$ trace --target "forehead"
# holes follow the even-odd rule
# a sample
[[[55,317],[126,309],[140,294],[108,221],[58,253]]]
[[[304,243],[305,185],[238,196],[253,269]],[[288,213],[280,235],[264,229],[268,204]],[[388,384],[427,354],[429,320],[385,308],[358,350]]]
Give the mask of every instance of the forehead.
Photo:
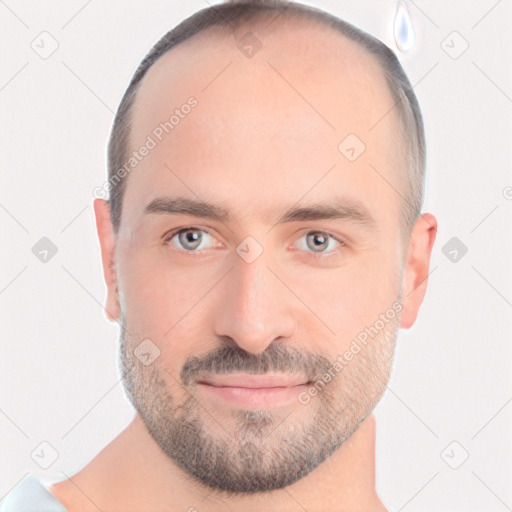
[[[228,197],[235,208],[246,213],[274,204],[296,202],[308,190],[311,195],[326,193],[334,186],[345,187],[367,199],[378,198],[396,213],[397,195],[379,174],[393,182],[392,170],[396,165],[395,139],[398,120],[385,78],[374,58],[347,39],[325,26],[303,21],[280,24],[277,20],[271,24],[244,25],[231,32],[219,27],[209,29],[165,54],[149,70],[140,87],[132,113],[130,141],[132,150],[139,148],[150,137],[156,144],[130,174],[122,211],[134,215],[163,190],[177,195],[190,194],[223,202]],[[350,161],[339,150],[340,143],[346,139],[366,148],[358,160]],[[192,96],[198,104],[192,109],[179,110]],[[378,174],[369,167],[370,162],[378,169]],[[174,114],[173,126],[169,128],[169,119]],[[370,129],[388,112],[376,128]],[[155,135],[155,130],[162,136],[161,141]],[[248,56],[245,51],[254,51],[254,55]]]
[[[148,71],[137,94],[132,127],[147,131],[151,126],[144,123],[162,118],[162,109],[169,108],[188,95],[204,96],[205,100],[232,100],[233,106],[247,107],[259,100],[267,103],[274,100],[288,107],[299,107],[299,99],[325,120],[326,125],[341,131],[345,125],[367,127],[364,123],[375,121],[374,114],[394,105],[385,78],[376,59],[355,43],[331,28],[314,20],[292,20],[270,22],[260,21],[248,22],[229,30],[224,26],[215,26],[201,32],[163,55]],[[203,112],[212,105],[205,101]],[[390,120],[394,121],[394,115],[389,115]]]

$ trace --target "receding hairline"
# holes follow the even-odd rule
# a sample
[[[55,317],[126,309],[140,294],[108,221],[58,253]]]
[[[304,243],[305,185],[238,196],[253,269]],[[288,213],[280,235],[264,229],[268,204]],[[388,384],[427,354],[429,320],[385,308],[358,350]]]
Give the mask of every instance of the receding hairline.
[[[366,99],[375,102],[376,112],[385,112],[393,102],[393,95],[385,76],[384,70],[376,57],[369,51],[335,29],[316,19],[312,20],[306,17],[296,18],[288,14],[283,16],[272,24],[273,29],[265,34],[265,27],[269,25],[263,13],[259,13],[256,19],[250,19],[238,24],[236,31],[226,24],[210,26],[165,52],[155,61],[138,84],[130,110],[130,121],[127,128],[127,147],[129,151],[137,146],[137,141],[133,138],[140,127],[140,114],[146,105],[151,102],[155,92],[165,91],[167,100],[173,97],[174,91],[183,91],[181,84],[188,91],[183,98],[193,92],[191,87],[200,89],[205,84],[197,82],[194,69],[198,69],[206,55],[211,54],[217,53],[222,56],[219,66],[237,59],[234,64],[245,64],[259,68],[263,73],[272,73],[270,65],[275,64],[271,56],[274,51],[282,53],[286,62],[311,65],[314,61],[309,56],[305,56],[304,51],[313,53],[315,57],[321,58],[326,55],[325,61],[314,71],[345,80],[342,74],[350,73],[349,87],[354,91],[353,84],[359,82],[366,87],[366,83],[371,83],[371,91]],[[251,30],[271,52],[270,61],[250,60],[237,48],[237,40]],[[402,132],[400,127],[401,121],[399,113],[394,109],[387,115],[392,124],[392,128],[388,130],[391,144],[395,144],[398,133]],[[182,77],[180,72],[182,64],[186,65],[188,77]],[[297,37],[297,30],[301,30],[300,36],[310,36],[305,43],[304,37]],[[340,96],[347,87],[340,82]],[[285,74],[281,61],[277,67]],[[139,109],[141,96],[145,97]],[[372,123],[374,119],[368,119],[368,123]],[[199,55],[197,62],[192,61]],[[328,78],[331,82],[337,78]],[[147,86],[151,90],[146,93]]]
[[[270,39],[277,39],[287,28],[291,28],[290,34],[297,28],[315,28],[322,38],[328,29],[329,37],[339,50],[339,40],[343,42],[342,54],[347,54],[352,59],[364,57],[364,65],[368,72],[381,77],[383,87],[392,97],[392,91],[386,80],[385,70],[377,57],[367,48],[360,44],[330,25],[324,20],[309,17],[302,13],[300,17],[296,12],[282,14],[278,21],[272,24],[273,29],[265,34],[265,29],[269,24],[264,22],[274,18],[270,12],[262,11],[255,13],[250,19],[238,20],[234,31],[229,25],[219,23],[207,27],[175,45],[160,55],[148,69],[134,90],[134,96],[131,107],[132,112],[136,107],[137,97],[147,81],[154,79],[153,75],[163,63],[163,59],[169,60],[173,54],[190,51],[197,52],[197,45],[206,44],[210,41],[215,40],[227,43],[225,35],[231,35],[233,39],[233,49],[240,60],[246,59],[240,50],[236,49],[236,45],[240,37],[251,31],[265,44]],[[375,64],[377,68],[377,72],[372,68]],[[131,127],[131,122],[128,126],[128,132]],[[340,66],[339,62],[333,65]],[[235,35],[235,30],[240,33]],[[171,65],[167,61],[166,66]],[[275,27],[279,23],[279,28]]]
[[[137,99],[144,89],[148,82],[161,81],[160,68],[173,70],[173,57],[177,54],[178,60],[187,58],[186,53],[192,55],[198,53],[198,44],[202,48],[220,41],[225,46],[231,46],[231,41],[226,40],[226,35],[233,38],[233,45],[234,55],[239,57],[242,62],[248,59],[236,48],[236,43],[240,35],[253,31],[255,35],[260,36],[259,27],[265,27],[267,18],[273,18],[267,13],[262,12],[249,19],[237,24],[238,36],[227,24],[219,24],[208,27],[163,53],[159,57],[148,70],[138,85],[130,113],[130,128],[127,135],[129,148],[135,147],[136,143],[130,138],[137,120]],[[378,85],[380,99],[383,100],[382,113],[389,107],[383,102],[387,94],[389,101],[393,101],[393,94],[385,76],[385,71],[376,56],[367,49],[319,19],[311,19],[305,16],[298,17],[288,14],[283,16],[273,24],[274,29],[270,34],[261,36],[263,44],[268,43],[268,37],[272,38],[271,45],[282,36],[283,32],[289,30],[289,34],[294,34],[297,28],[310,28],[319,33],[324,41],[327,27],[328,38],[342,53],[348,55],[348,59],[351,63],[357,60],[358,66],[364,68],[366,73],[371,74],[373,78],[377,76],[381,79]],[[394,154],[399,154],[400,144],[405,134],[402,125],[402,118],[394,108],[388,115],[393,118],[392,124],[394,129],[389,130],[390,143],[398,149]],[[395,163],[400,167],[405,166],[403,156],[395,156]],[[340,68],[343,64],[330,56],[330,65]],[[283,52],[290,52],[290,48],[284,45]],[[365,59],[361,63],[361,55]],[[260,63],[263,70],[264,64]]]
[[[138,91],[143,85],[144,79],[153,66],[163,57],[175,50],[216,34],[235,34],[236,30],[249,25],[256,27],[266,20],[275,28],[277,23],[303,23],[309,26],[314,25],[323,28],[330,28],[333,33],[333,40],[340,38],[371,61],[384,76],[387,88],[395,102],[399,128],[394,135],[400,138],[405,144],[398,144],[398,153],[405,155],[401,159],[400,169],[412,193],[412,202],[405,197],[403,219],[407,233],[420,210],[423,197],[423,187],[425,158],[423,125],[419,105],[406,75],[393,52],[377,38],[342,19],[314,7],[300,4],[290,4],[290,9],[283,9],[283,4],[268,2],[256,5],[249,3],[221,4],[197,12],[163,36],[153,47],[143,60],[133,77],[121,103],[125,107],[122,113],[127,123],[117,127],[118,134],[109,150],[109,156],[117,151],[117,158],[129,143],[130,126]],[[117,212],[111,212],[114,225],[120,225],[122,201],[127,180],[123,180],[115,194]],[[231,17],[226,21],[223,17],[222,12],[227,12]]]

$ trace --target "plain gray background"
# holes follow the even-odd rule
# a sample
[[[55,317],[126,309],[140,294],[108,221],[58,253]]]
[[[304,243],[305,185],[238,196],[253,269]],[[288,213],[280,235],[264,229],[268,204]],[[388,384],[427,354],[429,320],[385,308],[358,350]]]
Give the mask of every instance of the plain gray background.
[[[114,112],[137,64],[158,38],[188,15],[208,5],[204,0],[131,2],[88,0],[30,2],[8,0],[0,3],[2,65],[0,69],[0,167],[2,175],[0,194],[0,227],[4,244],[1,252],[0,301],[2,331],[0,369],[0,499],[29,471],[50,482],[78,471],[128,424],[133,413],[122,392],[116,365],[118,327],[107,322],[102,310],[105,293],[92,207],[92,188],[104,184],[106,173],[106,145]],[[428,158],[425,210],[435,213],[440,223],[433,255],[429,288],[416,325],[410,331],[401,331],[394,374],[378,410],[377,483],[379,494],[390,511],[512,511],[512,374],[511,370],[512,282],[511,274],[512,250],[512,103],[511,0],[450,1],[418,0],[406,2],[416,30],[416,47],[404,55],[394,45],[392,24],[397,2],[388,0],[358,1],[311,0],[307,3],[330,11],[378,37],[397,52],[421,104],[427,134]],[[42,237],[48,237],[59,251],[45,264],[31,250]],[[455,236],[469,249],[456,263],[443,254],[443,247]],[[35,451],[51,458],[52,449],[40,442],[49,442],[59,457],[46,471],[30,456]],[[49,51],[54,39],[59,46],[51,56],[41,58],[42,45]],[[467,41],[468,50],[453,59]]]

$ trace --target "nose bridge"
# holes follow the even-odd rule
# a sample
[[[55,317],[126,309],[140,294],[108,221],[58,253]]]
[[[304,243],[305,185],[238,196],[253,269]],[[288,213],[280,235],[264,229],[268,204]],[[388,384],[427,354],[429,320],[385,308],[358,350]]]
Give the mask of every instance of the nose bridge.
[[[264,319],[266,306],[275,298],[271,295],[268,271],[264,257],[260,256],[256,261],[249,263],[245,261],[238,261],[234,277],[235,299],[238,314],[247,320],[254,320],[256,325]]]
[[[263,253],[250,263],[242,257],[237,256],[233,270],[229,275],[226,285],[227,289],[216,316],[216,334],[220,336],[228,336],[241,348],[248,352],[256,354],[262,352],[277,338],[286,338],[291,336],[295,328],[295,320],[289,302],[285,300],[280,300],[283,292],[279,288],[280,283],[267,267],[268,257],[267,253]]]

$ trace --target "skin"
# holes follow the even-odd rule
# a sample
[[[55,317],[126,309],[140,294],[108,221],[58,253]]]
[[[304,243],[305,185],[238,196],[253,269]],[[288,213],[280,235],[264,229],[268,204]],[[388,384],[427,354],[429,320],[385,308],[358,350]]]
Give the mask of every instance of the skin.
[[[393,109],[372,132],[368,130],[394,103],[374,59],[330,30],[310,23],[286,23],[277,30],[241,26],[231,38],[214,29],[183,44],[161,58],[149,72],[138,95],[132,125],[132,147],[139,147],[151,131],[192,95],[199,104],[131,173],[126,191],[120,229],[114,234],[107,201],[95,199],[94,206],[108,293],[105,308],[108,319],[122,321],[127,331],[121,336],[122,368],[131,368],[132,394],[143,398],[149,415],[167,398],[175,405],[183,405],[191,395],[197,421],[216,439],[228,439],[231,448],[250,440],[269,457],[261,462],[263,469],[285,434],[328,418],[347,439],[329,457],[289,486],[266,493],[235,495],[210,489],[193,478],[161,450],[138,411],[129,426],[71,479],[53,484],[49,490],[70,510],[145,510],[252,511],[268,509],[282,511],[305,510],[385,510],[375,491],[375,418],[371,412],[384,391],[390,373],[398,326],[408,330],[414,323],[426,291],[430,257],[438,223],[433,215],[423,212],[406,238],[400,229],[401,199],[397,192],[406,193],[396,168],[400,163],[395,142],[399,119]],[[230,345],[257,357],[276,346],[332,361],[349,349],[352,340],[401,298],[402,312],[306,406],[295,400],[282,407],[267,408],[278,427],[262,439],[239,430],[243,421],[199,385],[178,386],[185,362]],[[278,223],[287,208],[331,201],[335,196],[358,203],[375,219],[373,228],[349,219],[321,219]],[[233,219],[225,222],[188,215],[143,214],[145,205],[163,195],[199,198],[229,209]],[[208,229],[210,246],[197,256],[173,245],[165,235],[190,226]],[[306,243],[307,233],[328,232],[345,243],[328,247],[332,254],[316,256]],[[161,352],[153,364],[145,368],[134,360],[132,350],[145,338],[151,339]],[[365,153],[351,163],[338,150],[339,143],[352,132],[366,144]],[[241,53],[234,43],[251,28],[265,44],[251,60]],[[252,263],[245,262],[235,250],[249,234],[263,247],[263,253]],[[232,64],[214,82],[210,81],[232,60]],[[168,396],[152,385],[162,382]],[[288,85],[292,84],[310,104]],[[385,180],[370,168],[374,165]]]

